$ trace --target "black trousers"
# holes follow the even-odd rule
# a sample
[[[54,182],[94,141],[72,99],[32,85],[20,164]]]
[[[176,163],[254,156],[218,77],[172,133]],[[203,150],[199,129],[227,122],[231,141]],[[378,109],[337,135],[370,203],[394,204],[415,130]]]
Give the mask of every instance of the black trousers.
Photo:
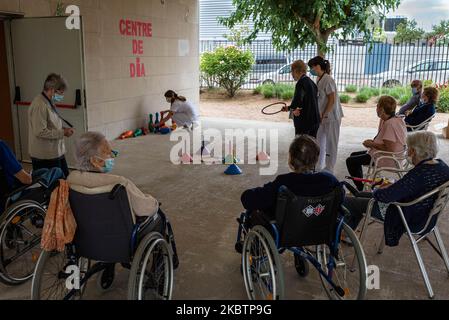
[[[311,126],[313,127],[308,127],[300,126],[295,123],[295,136],[305,134],[313,137],[316,138],[319,127],[319,125]]]
[[[371,157],[368,153],[367,151],[362,151],[358,152],[355,152],[351,154],[349,158],[346,159],[346,163],[347,167],[349,173],[352,177],[363,178],[363,165],[369,165],[371,162]],[[358,190],[361,191],[363,190],[363,183],[359,182],[354,182]]]
[[[347,208],[351,215],[347,218],[345,222],[354,230],[356,230],[360,222],[363,218],[364,213],[365,213],[371,198],[346,197],[343,205]],[[377,218],[375,219],[383,220],[380,211],[377,201],[374,204],[373,209],[371,213],[372,217]]]
[[[61,157],[56,159],[44,160],[41,159],[31,158],[32,162],[33,171],[41,169],[50,169],[55,167],[60,168],[63,172],[66,179],[69,175],[69,171],[65,156]]]

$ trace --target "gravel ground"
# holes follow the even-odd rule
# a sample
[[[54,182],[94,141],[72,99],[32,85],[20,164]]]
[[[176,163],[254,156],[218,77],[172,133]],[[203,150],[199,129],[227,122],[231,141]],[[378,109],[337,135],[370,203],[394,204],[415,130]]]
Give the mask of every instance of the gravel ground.
[[[266,99],[259,95],[255,95],[250,91],[241,91],[232,99],[227,97],[222,91],[214,91],[210,92],[205,92],[201,94],[200,103],[201,115],[205,117],[222,117],[230,119],[243,119],[263,121],[285,122],[289,122],[287,113],[282,113],[271,116],[266,116],[261,113],[261,109],[266,105],[280,101],[276,99]],[[377,128],[379,119],[377,117],[375,107],[375,98],[364,104],[352,103],[343,105],[344,112],[345,116],[342,125],[346,127],[358,127]],[[430,130],[441,134],[441,127],[447,125],[449,118],[449,114],[445,114],[439,113],[433,121]]]

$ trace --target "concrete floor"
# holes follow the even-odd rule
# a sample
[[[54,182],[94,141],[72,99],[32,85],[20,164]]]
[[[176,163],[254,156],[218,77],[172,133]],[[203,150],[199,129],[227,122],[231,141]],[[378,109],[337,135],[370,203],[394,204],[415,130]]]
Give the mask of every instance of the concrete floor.
[[[145,192],[150,193],[159,200],[173,225],[180,258],[180,267],[175,274],[174,299],[246,299],[245,287],[240,272],[240,255],[235,253],[234,248],[237,226],[235,219],[243,209],[240,202],[240,194],[246,189],[273,180],[273,176],[259,176],[259,165],[241,165],[244,174],[240,176],[227,176],[223,174],[225,167],[221,165],[208,166],[202,165],[187,165],[175,166],[169,160],[170,147],[175,143],[169,141],[169,137],[157,135],[116,142],[114,144],[121,154],[117,162],[115,173],[130,178]],[[367,299],[427,299],[427,294],[415,259],[407,238],[402,238],[400,246],[395,248],[386,248],[382,255],[376,255],[376,246],[383,231],[380,226],[372,226],[368,234],[365,249],[368,265],[378,265],[381,272],[380,284],[382,289],[368,292]],[[294,135],[293,129],[289,124],[238,120],[229,120],[208,118],[203,121],[204,128],[216,128],[221,130],[235,128],[275,128],[279,130],[279,173],[285,173],[289,170],[286,166],[288,146]],[[285,253],[283,257],[287,299],[327,299],[316,271],[311,269],[309,277],[302,279],[298,277],[294,268],[291,255]],[[342,128],[338,164],[336,171],[339,179],[343,179],[346,174],[345,159],[350,153],[361,149],[361,141],[366,138],[372,138],[376,133],[374,129],[358,128]],[[442,261],[426,243],[422,244],[424,258],[437,299],[449,299],[449,278]],[[88,285],[87,299],[126,299],[128,270],[120,270],[114,290],[105,294],[96,293],[94,281]],[[29,299],[30,283],[21,286],[9,288],[0,284],[0,299]],[[441,218],[440,229],[445,243],[449,248],[449,223],[446,215]],[[449,162],[449,140],[441,140],[441,158]]]

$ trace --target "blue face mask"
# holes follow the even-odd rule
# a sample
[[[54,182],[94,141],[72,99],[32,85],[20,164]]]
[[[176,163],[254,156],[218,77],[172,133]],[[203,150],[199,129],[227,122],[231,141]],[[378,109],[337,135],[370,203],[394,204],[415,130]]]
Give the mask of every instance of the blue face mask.
[[[317,72],[313,69],[311,69],[310,72],[312,76],[318,76]]]
[[[110,173],[113,169],[115,164],[115,160],[114,158],[110,158],[108,159],[104,159],[104,163],[105,163],[103,168],[102,169],[103,173]]]
[[[412,88],[412,94],[415,95],[418,93],[418,89],[416,88]]]
[[[63,101],[64,99],[64,95],[62,95],[55,93],[54,97],[53,95],[53,100],[55,103],[59,103]]]
[[[104,165],[101,169],[101,172],[105,173],[109,173],[113,170],[115,163],[115,159],[113,158],[104,159],[99,157],[97,158],[100,159],[104,161]]]

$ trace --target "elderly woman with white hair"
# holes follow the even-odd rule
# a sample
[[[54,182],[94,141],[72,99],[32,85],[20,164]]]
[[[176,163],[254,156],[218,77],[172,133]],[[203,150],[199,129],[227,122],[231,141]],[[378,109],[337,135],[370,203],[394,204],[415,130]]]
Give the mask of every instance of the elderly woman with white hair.
[[[384,206],[387,204],[395,202],[406,203],[413,201],[449,181],[449,167],[441,159],[436,159],[438,154],[438,144],[436,136],[431,132],[426,132],[423,131],[409,134],[407,138],[408,154],[408,160],[414,167],[404,177],[393,184],[389,185],[384,185],[373,192],[372,197],[377,200],[372,213],[373,217],[384,221],[385,231],[385,241],[388,246],[396,246],[405,230],[399,215],[394,206]],[[412,206],[403,208],[403,213],[412,232],[416,232],[422,229],[425,225],[429,216],[430,211],[435,201],[435,197],[427,199]],[[354,229],[356,229],[368,205],[370,198],[359,198],[347,197],[344,204],[347,209],[351,212],[351,216],[347,223]]]
[[[146,195],[139,190],[134,183],[124,177],[110,174],[114,167],[116,153],[112,150],[110,145],[103,134],[96,132],[87,132],[80,137],[76,142],[76,157],[78,164],[78,171],[73,171],[67,179],[71,187],[78,192],[92,194],[104,192],[108,187],[110,191],[115,185],[120,184],[126,188],[133,216],[134,221],[139,220],[140,217],[147,217],[155,215],[159,209],[159,204],[157,200],[150,195]]]

